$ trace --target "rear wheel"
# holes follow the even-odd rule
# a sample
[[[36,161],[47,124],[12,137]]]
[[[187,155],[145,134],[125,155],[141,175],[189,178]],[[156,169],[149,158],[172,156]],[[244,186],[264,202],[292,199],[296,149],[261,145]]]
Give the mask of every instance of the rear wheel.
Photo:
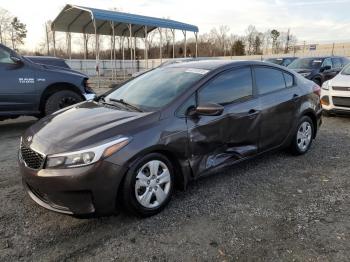
[[[45,115],[48,115],[53,113],[58,110],[77,103],[83,101],[82,97],[78,94],[72,91],[68,90],[63,90],[54,93],[48,97],[46,101],[44,111]]]
[[[310,149],[312,142],[314,130],[314,126],[312,121],[310,117],[306,116],[303,116],[300,120],[298,125],[297,130],[293,138],[293,140],[291,145],[291,149],[292,153],[296,155],[300,155],[304,154]]]
[[[128,210],[137,215],[144,217],[150,216],[159,213],[169,202],[173,191],[174,183],[174,176],[172,164],[165,156],[157,153],[153,153],[148,155],[147,155],[132,165],[125,178],[123,186],[123,204],[126,208]]]

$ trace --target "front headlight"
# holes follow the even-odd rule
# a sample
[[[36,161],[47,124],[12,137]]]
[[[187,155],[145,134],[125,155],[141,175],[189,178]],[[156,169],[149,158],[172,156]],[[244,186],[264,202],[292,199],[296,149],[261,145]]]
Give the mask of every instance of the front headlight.
[[[322,84],[322,89],[327,90],[329,90],[330,86],[330,81],[327,81]]]
[[[49,155],[47,157],[45,168],[56,168],[54,169],[63,168],[69,168],[86,166],[94,163],[102,159],[110,156],[114,153],[118,151],[130,142],[130,138],[126,137],[121,137],[116,140],[97,146],[82,150],[73,152],[63,153],[59,154]]]

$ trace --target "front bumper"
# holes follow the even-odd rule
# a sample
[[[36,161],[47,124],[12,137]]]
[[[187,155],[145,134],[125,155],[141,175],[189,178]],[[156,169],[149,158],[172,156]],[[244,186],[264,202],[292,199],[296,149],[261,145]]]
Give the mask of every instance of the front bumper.
[[[328,90],[322,89],[321,94],[321,99],[323,110],[331,113],[350,113],[350,92],[348,91],[338,91],[332,90],[330,87],[330,90]],[[343,99],[348,100],[348,104],[341,102],[338,101]]]
[[[19,160],[20,171],[22,175],[23,184],[31,198],[38,204],[50,210],[66,214],[84,215],[95,213],[100,215],[111,214],[115,212],[117,205],[117,199],[118,189],[126,170],[120,166],[114,164],[107,161],[102,161],[90,166],[66,169],[44,169],[36,170],[26,167],[23,162]]]

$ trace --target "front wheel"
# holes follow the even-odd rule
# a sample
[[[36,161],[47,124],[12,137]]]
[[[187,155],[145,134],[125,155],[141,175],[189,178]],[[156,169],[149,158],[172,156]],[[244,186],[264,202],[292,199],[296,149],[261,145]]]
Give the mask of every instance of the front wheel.
[[[78,94],[72,91],[68,90],[61,90],[63,91],[58,91],[49,96],[47,100],[46,100],[44,112],[46,116],[53,113],[58,110],[66,107],[80,102],[84,99]]]
[[[314,125],[310,117],[306,116],[303,116],[300,120],[295,134],[291,145],[291,149],[292,153],[296,155],[300,155],[304,154],[310,149],[312,142],[314,130]]]
[[[172,195],[174,184],[174,171],[171,162],[163,155],[156,153],[147,155],[134,163],[126,175],[123,186],[123,204],[126,208],[128,210],[137,215],[144,217],[155,215],[161,211],[168,203]]]

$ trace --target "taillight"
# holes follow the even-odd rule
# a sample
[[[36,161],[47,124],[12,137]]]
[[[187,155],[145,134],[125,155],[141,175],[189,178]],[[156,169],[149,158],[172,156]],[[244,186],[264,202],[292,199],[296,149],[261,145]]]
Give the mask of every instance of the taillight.
[[[313,92],[319,96],[320,98],[321,94],[321,87],[319,85],[315,84],[313,86]]]

